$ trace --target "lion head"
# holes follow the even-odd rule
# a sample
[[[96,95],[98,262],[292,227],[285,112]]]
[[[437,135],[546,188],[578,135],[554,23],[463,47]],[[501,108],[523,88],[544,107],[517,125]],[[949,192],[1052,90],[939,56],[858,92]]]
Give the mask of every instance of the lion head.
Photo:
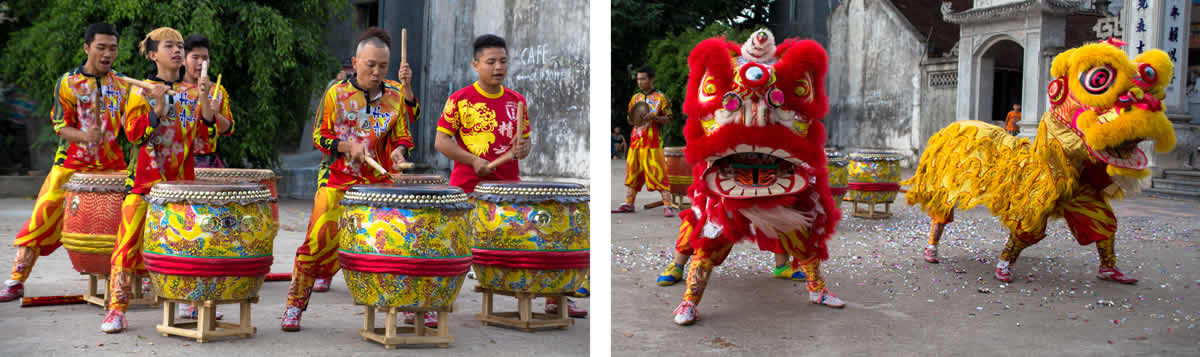
[[[1055,78],[1049,85],[1049,95],[1054,118],[1069,127],[1082,139],[1086,152],[1067,152],[1070,157],[1106,164],[1108,174],[1140,178],[1149,175],[1147,155],[1136,146],[1146,140],[1155,140],[1155,150],[1161,152],[1171,151],[1175,144],[1175,134],[1165,114],[1162,101],[1165,89],[1173,77],[1173,65],[1166,53],[1157,49],[1150,50],[1139,55],[1131,61],[1120,47],[1124,43],[1114,40],[1106,42],[1090,44],[1061,53],[1052,61],[1051,74]]]

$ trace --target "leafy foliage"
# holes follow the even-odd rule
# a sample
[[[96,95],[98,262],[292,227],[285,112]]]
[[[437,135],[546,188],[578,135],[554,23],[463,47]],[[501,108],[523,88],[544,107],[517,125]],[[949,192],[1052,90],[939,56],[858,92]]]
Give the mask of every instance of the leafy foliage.
[[[752,31],[768,23],[771,0],[660,0],[654,1],[612,0],[612,7],[612,105],[611,126],[621,128],[628,135],[627,108],[629,98],[638,91],[634,71],[645,64],[650,64],[656,71],[655,86],[669,96],[676,118],[664,131],[664,145],[681,147],[684,143],[681,130],[686,118],[681,112],[687,78],[687,57],[691,49],[704,38],[725,34],[739,43]]]
[[[5,2],[29,23],[15,32],[0,35],[5,50],[0,55],[0,78],[29,92],[39,104],[38,113],[49,113],[54,83],[62,74],[84,62],[83,33],[89,23],[106,22],[115,25],[120,33],[118,56],[112,68],[132,78],[145,78],[156,70],[153,64],[138,53],[137,45],[149,31],[164,26],[175,28],[184,36],[201,33],[210,39],[212,60],[209,71],[215,81],[217,74],[223,74],[222,83],[230,94],[231,109],[237,124],[235,134],[220,141],[218,150],[224,161],[232,167],[250,166],[261,167],[273,166],[278,161],[276,148],[283,139],[297,137],[308,117],[311,95],[326,83],[328,74],[337,70],[336,59],[328,55],[321,41],[330,18],[348,4],[345,0],[306,0],[255,2],[231,0],[96,0],[90,1],[54,0],[16,0]],[[48,126],[39,139],[42,144],[57,140]]]

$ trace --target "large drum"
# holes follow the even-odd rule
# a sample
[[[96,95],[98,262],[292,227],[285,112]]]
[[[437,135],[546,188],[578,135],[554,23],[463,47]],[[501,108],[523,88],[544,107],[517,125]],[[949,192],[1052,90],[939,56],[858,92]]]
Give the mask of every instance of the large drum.
[[[693,181],[692,168],[685,160],[683,154],[684,147],[665,147],[663,152],[665,158],[669,184],[671,193],[678,197],[686,197],[688,193],[687,191]]]
[[[447,185],[448,181],[446,177],[434,174],[394,174],[390,174],[395,184],[422,185]]]
[[[524,181],[481,182],[472,196],[475,206],[472,216],[476,238],[473,249],[474,261],[472,265],[481,287],[498,291],[536,293],[568,293],[576,291],[584,282],[588,273],[589,253],[589,193],[582,185],[567,183]]]
[[[405,185],[379,184],[351,186],[340,203],[347,209],[339,221],[339,243],[338,260],[348,287],[356,304],[380,307],[404,307],[437,310],[449,309],[455,301],[470,267],[472,230],[469,214],[472,207],[465,194],[460,188],[444,185]]]
[[[829,184],[836,203],[839,208],[842,201],[848,190],[848,172],[847,167],[849,162],[844,154],[834,151],[826,150],[827,159],[827,163],[826,167],[828,172]]]
[[[848,195],[846,199],[859,202],[892,203],[895,198],[900,187],[901,174],[900,161],[904,158],[899,153],[891,152],[854,152],[849,155],[848,172]]]
[[[272,170],[260,169],[235,169],[213,168],[198,168],[194,170],[196,180],[203,181],[210,181],[227,183],[254,182],[260,183],[264,185],[269,189],[272,198],[278,200],[277,181],[279,178]],[[271,202],[272,218],[278,220],[278,206],[277,202]]]
[[[275,200],[266,186],[258,183],[224,183],[193,181],[170,181],[155,185],[147,197],[150,204],[143,242],[143,256],[158,296],[170,299],[199,301],[204,300],[242,300],[256,296],[273,261],[273,244],[279,225],[271,216],[271,205]]]
[[[104,172],[86,173],[74,173],[64,187],[66,191],[64,198],[65,207],[61,242],[67,250],[74,269],[82,273],[109,274],[111,266],[111,256],[121,220],[121,207],[125,194],[126,172]]]

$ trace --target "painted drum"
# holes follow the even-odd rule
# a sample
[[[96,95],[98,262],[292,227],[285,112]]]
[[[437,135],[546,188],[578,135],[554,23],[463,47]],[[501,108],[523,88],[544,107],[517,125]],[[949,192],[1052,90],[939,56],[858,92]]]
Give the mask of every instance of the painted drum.
[[[256,296],[273,261],[273,242],[279,227],[278,222],[271,217],[274,199],[267,186],[259,183],[220,183],[201,181],[170,181],[154,185],[146,199],[150,203],[143,242],[143,256],[158,296],[171,299],[192,300],[241,300]]]
[[[202,181],[210,181],[227,183],[250,182],[255,182],[263,184],[270,190],[272,198],[278,200],[277,181],[279,178],[272,170],[260,169],[236,169],[214,168],[195,168],[195,180]],[[277,202],[271,202],[272,217],[278,221],[278,206]]]
[[[382,307],[400,307],[434,309],[449,309],[454,303],[470,267],[472,230],[469,217],[472,206],[466,194],[458,187],[443,185],[372,184],[351,186],[341,201],[346,210],[338,224],[338,260],[344,277],[355,304]]]
[[[684,147],[665,147],[663,150],[667,168],[668,180],[672,194],[679,197],[686,197],[688,193],[687,191],[693,181],[692,171],[692,166],[688,164],[684,158],[683,153]]]
[[[444,176],[433,174],[397,174],[393,173],[391,176],[395,184],[424,185],[448,185],[448,179]]]
[[[849,154],[849,161],[847,170],[848,176],[848,193],[846,199],[851,201],[883,203],[890,203],[894,201],[900,188],[901,173],[900,162],[904,157],[898,153],[893,152],[863,151]]]
[[[526,181],[481,182],[470,196],[475,205],[472,217],[476,237],[472,251],[474,256],[473,268],[481,287],[498,291],[533,293],[558,293],[575,292],[587,279],[589,253],[589,198],[587,189],[581,185],[569,183]]]
[[[847,167],[849,162],[845,154],[834,151],[826,150],[827,160],[827,167],[830,188],[837,205],[840,207],[842,201],[848,190],[848,172]]]
[[[61,243],[66,250],[75,270],[82,273],[109,274],[111,267],[111,256],[121,220],[121,207],[125,194],[125,183],[127,176],[125,172],[78,172],[73,175],[64,186],[65,191],[64,200],[65,204]]]

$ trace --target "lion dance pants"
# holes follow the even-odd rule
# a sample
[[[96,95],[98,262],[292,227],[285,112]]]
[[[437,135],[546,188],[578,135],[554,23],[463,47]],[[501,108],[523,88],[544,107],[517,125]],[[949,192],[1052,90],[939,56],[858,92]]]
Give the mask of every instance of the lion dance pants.
[[[683,299],[699,305],[713,268],[722,264],[730,252],[734,244],[727,244],[714,248],[706,248],[694,249],[688,243],[688,239],[695,228],[689,221],[684,220],[681,226],[676,245],[677,252],[686,255],[691,255],[691,260],[688,268],[686,289]],[[804,251],[803,244],[789,244],[789,242],[799,242],[799,233],[793,232],[779,238],[785,245],[784,251],[790,251],[795,258],[799,266],[808,277],[806,287],[810,292],[819,292],[825,288],[825,282],[820,271],[820,260],[815,255]]]
[[[78,171],[57,166],[53,166],[41,188],[31,217],[19,231],[14,241],[17,251],[10,279],[22,282],[27,280],[38,257],[48,255],[55,251],[61,244],[61,231],[63,222],[65,189],[63,187],[73,174]]]
[[[650,191],[659,191],[662,196],[663,204],[671,206],[670,188],[667,179],[665,159],[662,150],[657,148],[632,148],[627,156],[627,172],[625,184],[628,188],[625,203],[633,204],[637,194],[642,189],[643,185]]]
[[[338,247],[337,237],[339,220],[346,208],[338,203],[345,196],[345,191],[327,187],[320,187],[314,199],[314,205],[307,231],[305,242],[297,248],[293,271],[293,278],[288,293],[287,306],[306,309],[312,292],[312,288],[317,277],[331,277],[338,269],[338,265],[336,251]]]
[[[121,221],[111,259],[109,290],[110,301],[109,306],[110,310],[126,311],[133,291],[134,276],[146,273],[142,252],[142,246],[148,208],[149,204],[141,194],[127,194],[121,206]]]

